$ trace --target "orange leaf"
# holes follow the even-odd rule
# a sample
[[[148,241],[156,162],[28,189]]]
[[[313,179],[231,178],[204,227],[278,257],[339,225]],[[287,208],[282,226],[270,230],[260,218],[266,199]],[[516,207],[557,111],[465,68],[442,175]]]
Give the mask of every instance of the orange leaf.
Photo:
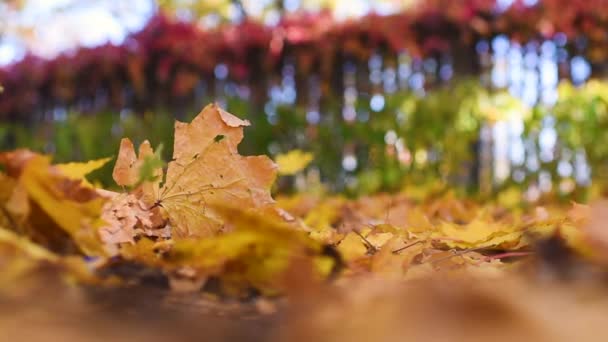
[[[212,236],[223,228],[222,215],[216,212],[209,204],[229,204],[245,209],[262,207],[275,203],[270,194],[270,188],[276,177],[276,166],[267,156],[255,156],[245,157],[238,154],[237,147],[243,137],[243,126],[248,125],[248,121],[241,120],[222,110],[215,105],[208,105],[190,124],[177,122],[175,126],[175,141],[173,159],[168,165],[166,180],[159,192],[157,202],[165,211],[173,228],[174,237],[203,236]]]
[[[137,185],[140,181],[140,175],[141,168],[147,158],[154,156],[154,151],[148,140],[144,141],[140,146],[138,155],[136,155],[133,144],[130,139],[126,138],[121,140],[119,154],[113,172],[113,177],[116,183],[121,186],[127,186],[131,187]],[[154,170],[154,175],[157,176],[155,181],[151,182],[143,182],[137,191],[140,193],[142,201],[150,206],[152,206],[158,197],[158,192],[162,176],[162,169],[159,168]]]

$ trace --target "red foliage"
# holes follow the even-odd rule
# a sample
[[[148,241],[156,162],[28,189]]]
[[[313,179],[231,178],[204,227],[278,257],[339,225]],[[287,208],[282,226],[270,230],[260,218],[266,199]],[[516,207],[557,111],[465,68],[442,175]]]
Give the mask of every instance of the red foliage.
[[[111,105],[124,105],[126,89],[132,91],[131,101],[137,103],[158,102],[158,93],[169,98],[188,96],[200,80],[212,78],[214,67],[220,63],[225,63],[231,71],[229,77],[236,80],[250,80],[273,71],[288,57],[296,61],[301,73],[306,74],[317,67],[322,77],[329,78],[336,60],[344,57],[364,60],[374,51],[394,53],[406,51],[415,57],[447,52],[454,47],[472,49],[476,39],[504,33],[514,39],[523,41],[533,38],[548,38],[559,32],[565,33],[570,39],[583,36],[588,40],[590,59],[604,58],[608,40],[605,30],[608,25],[608,0],[541,0],[537,6],[529,7],[518,0],[505,12],[497,13],[495,0],[429,0],[408,11],[390,16],[369,15],[360,19],[341,22],[334,21],[329,13],[310,14],[304,13],[286,15],[274,29],[252,21],[205,31],[192,24],[173,20],[163,16],[154,16],[141,31],[130,35],[120,47],[108,44],[94,48],[81,48],[48,61],[29,55],[18,63],[0,68],[0,82],[6,91],[0,96],[0,118],[23,119],[34,110],[54,105],[71,105],[78,101],[93,102],[100,91],[109,96]]]

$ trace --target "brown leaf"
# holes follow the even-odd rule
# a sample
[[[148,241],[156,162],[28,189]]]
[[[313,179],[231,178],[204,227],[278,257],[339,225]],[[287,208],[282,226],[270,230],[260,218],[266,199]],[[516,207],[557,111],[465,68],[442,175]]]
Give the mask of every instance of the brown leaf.
[[[147,158],[154,156],[154,151],[147,139],[140,145],[138,155],[135,154],[134,146],[130,139],[124,137],[121,141],[119,153],[113,172],[113,178],[118,185],[132,187],[140,184],[133,192],[148,208],[153,207],[159,196],[159,188],[162,181],[163,171],[161,168],[157,168],[153,171],[154,181],[146,181],[140,179],[141,173],[141,169]]]
[[[236,152],[236,147],[243,138],[243,126],[248,126],[250,122],[239,119],[231,114],[224,111],[215,104],[207,105],[190,123],[178,122],[175,123],[175,134],[173,159],[185,161],[191,160],[196,155],[202,152],[206,147],[211,145],[216,140],[224,140],[229,141],[229,145],[234,152]]]
[[[237,127],[250,126],[250,122],[247,120],[243,120],[223,110],[213,103],[211,106],[215,106],[218,111],[219,111],[221,119],[223,120],[225,124],[231,127]]]
[[[137,181],[137,175],[138,171],[135,165],[138,159],[135,152],[134,146],[130,139],[124,138],[121,140],[119,152],[113,172],[113,178],[116,183],[121,186],[133,186]]]
[[[243,126],[249,123],[239,119],[213,105],[208,105],[190,124],[177,122],[175,126],[175,141],[173,161],[169,163],[165,182],[159,193],[157,202],[165,211],[170,220],[175,237],[201,236],[211,236],[223,228],[223,216],[219,214],[208,204],[221,203],[235,205],[243,209],[260,208],[274,203],[269,190],[276,176],[276,166],[267,156],[244,157],[238,154],[237,147],[243,137]]]
[[[17,150],[6,152],[0,154],[0,164],[5,165],[7,173],[10,177],[17,178],[29,160],[30,160],[37,155],[33,152],[27,149],[17,149]]]
[[[134,242],[136,227],[151,227],[152,223],[150,219],[151,213],[147,209],[146,205],[138,199],[133,194],[119,194],[111,201],[106,204],[103,209],[102,218],[107,224],[100,229],[100,235],[103,242],[107,244],[132,243]]]

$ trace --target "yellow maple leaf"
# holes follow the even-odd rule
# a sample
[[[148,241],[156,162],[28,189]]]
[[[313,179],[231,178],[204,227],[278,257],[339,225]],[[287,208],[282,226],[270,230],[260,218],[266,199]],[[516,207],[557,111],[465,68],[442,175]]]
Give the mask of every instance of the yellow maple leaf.
[[[444,244],[451,248],[510,248],[518,245],[522,236],[522,231],[513,226],[477,217],[467,224],[463,225],[459,225],[451,222],[443,222],[438,226],[436,231],[431,234],[431,237],[439,240]]]
[[[99,284],[104,282],[96,276],[83,258],[72,256],[61,256],[32,241],[26,237],[0,226],[0,260],[2,260],[2,272],[0,272],[0,289],[7,290],[23,286],[23,280],[29,280],[33,274],[43,268],[52,267],[53,272],[57,272],[63,277],[83,283],[94,284]]]
[[[301,150],[296,149],[292,150],[285,154],[280,154],[275,157],[275,160],[278,166],[278,171],[279,175],[293,175],[301,171],[307,167],[313,159],[313,154],[309,152],[305,152]]]
[[[216,211],[226,217],[229,224],[233,226],[233,231],[228,233],[203,239],[197,238],[182,239],[174,242],[169,258],[173,266],[180,265],[191,267],[206,275],[222,275],[222,279],[230,286],[238,288],[253,286],[268,293],[276,291],[281,280],[279,275],[286,270],[294,258],[305,258],[312,259],[316,274],[322,277],[328,275],[334,265],[332,259],[322,255],[322,245],[307,236],[305,232],[294,229],[289,225],[272,215],[250,210],[245,210],[232,206],[223,204],[214,207]]]
[[[338,196],[336,197],[331,197],[324,200],[314,206],[307,214],[304,219],[305,224],[306,224],[314,229],[319,231],[327,229],[333,229],[333,225],[340,217],[342,208],[346,202],[345,198]]]
[[[363,241],[361,237],[355,233],[349,232],[340,243],[337,248],[344,260],[349,261],[357,259],[365,256],[368,250]]]
[[[0,227],[0,263],[2,266],[2,272],[0,272],[0,290],[5,293],[15,291],[24,286],[24,279],[31,278],[31,275],[38,271],[42,264],[54,264],[59,261],[59,257],[51,252],[24,237],[2,227]]]
[[[18,235],[14,232],[6,229],[4,227],[0,227],[0,246],[10,246],[17,250],[17,252],[37,261],[49,261],[54,262],[58,260],[58,256],[41,246],[36,244],[24,237]]]
[[[84,185],[92,186],[85,177],[87,175],[94,171],[99,169],[106,165],[112,158],[104,158],[90,161],[86,162],[73,162],[60,164],[56,164],[55,167],[68,178],[76,180],[82,180]]]
[[[104,254],[97,230],[104,224],[100,217],[102,207],[107,199],[98,196],[94,191],[87,191],[78,184],[70,184],[62,174],[55,171],[51,166],[49,157],[36,156],[26,165],[20,178],[20,182],[26,189],[30,198],[39,205],[46,214],[61,228],[69,234],[79,246],[85,254],[94,255]]]
[[[56,232],[63,231],[68,234],[81,251],[88,255],[104,255],[103,245],[98,234],[98,229],[104,222],[100,219],[101,209],[106,200],[89,187],[83,186],[81,181],[69,178],[55,166],[51,165],[51,158],[25,150],[18,150],[0,155],[0,162],[6,166],[16,183],[13,189],[11,197],[3,204],[7,214],[20,219],[12,221],[19,226],[12,228],[30,235],[35,239],[53,245],[56,249],[63,250],[65,245],[71,242]]]

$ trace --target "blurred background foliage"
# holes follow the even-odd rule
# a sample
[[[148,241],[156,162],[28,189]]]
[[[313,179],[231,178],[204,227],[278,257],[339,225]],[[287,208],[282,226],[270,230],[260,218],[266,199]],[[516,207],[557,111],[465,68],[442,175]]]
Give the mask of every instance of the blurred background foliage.
[[[608,149],[608,86],[603,79],[606,39],[597,34],[608,26],[605,18],[595,15],[596,7],[585,2],[546,1],[344,1],[340,0],[252,1],[217,0],[51,1],[22,0],[0,2],[0,82],[7,90],[0,95],[0,139],[2,148],[28,147],[55,155],[56,161],[85,160],[115,155],[120,138],[128,136],[138,143],[148,138],[154,146],[163,143],[166,160],[171,156],[173,119],[190,120],[207,102],[218,102],[230,112],[253,121],[240,148],[243,153],[277,155],[297,148],[314,153],[313,163],[300,174],[280,179],[277,189],[283,191],[303,190],[321,181],[328,189],[354,195],[385,191],[428,189],[447,186],[459,193],[478,196],[512,195],[532,202],[548,197],[584,199],[592,191],[603,191]],[[100,182],[112,185],[109,166],[95,175]],[[570,16],[559,16],[559,7],[569,9]]]
[[[240,148],[243,153],[277,155],[297,148],[313,152],[315,158],[307,172],[322,170],[323,178],[332,189],[354,194],[368,194],[383,190],[395,191],[407,186],[431,185],[437,183],[448,184],[461,193],[475,194],[480,191],[480,133],[484,125],[491,126],[495,123],[523,120],[527,136],[539,135],[548,108],[541,106],[530,108],[506,92],[490,92],[475,80],[463,80],[435,90],[423,96],[410,91],[397,92],[386,97],[386,105],[380,110],[371,109],[369,101],[362,100],[355,104],[358,111],[372,113],[368,120],[345,123],[341,120],[342,108],[337,103],[332,111],[326,112],[323,122],[313,127],[305,120],[306,113],[289,106],[278,106],[276,121],[269,123],[266,116],[243,116],[253,121]],[[165,146],[165,160],[169,159],[172,152],[173,114],[164,111],[148,112],[141,115],[130,112],[98,112],[94,116],[68,111],[64,120],[41,123],[25,127],[18,123],[3,123],[1,134],[3,141],[12,140],[10,145],[27,147],[55,154],[55,161],[86,160],[116,155],[120,139],[126,135],[139,143],[148,138],[155,146],[161,143]],[[604,83],[590,82],[575,92],[572,84],[564,83],[560,86],[560,100],[550,110],[554,113],[557,138],[566,151],[584,151],[588,162],[601,177],[608,155],[608,129],[606,92]],[[542,164],[535,172],[527,168],[524,178],[515,180],[511,178],[495,185],[496,190],[528,186],[536,181],[542,171],[550,171],[556,181],[573,181],[572,173],[560,172],[559,158]],[[227,99],[226,108],[233,113],[250,113],[249,103],[238,98]],[[111,184],[110,166],[97,175],[104,184]],[[357,166],[348,165],[344,157],[345,148],[357,159]],[[570,199],[574,188],[563,188],[560,195]],[[193,107],[188,115],[179,119],[190,120],[198,111]]]

